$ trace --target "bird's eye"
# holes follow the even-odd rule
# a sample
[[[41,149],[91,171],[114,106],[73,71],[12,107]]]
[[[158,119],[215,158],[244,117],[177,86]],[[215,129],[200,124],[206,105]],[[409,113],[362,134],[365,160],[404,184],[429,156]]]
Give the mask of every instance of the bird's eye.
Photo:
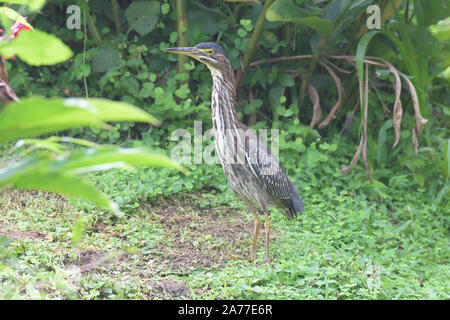
[[[209,49],[211,50],[208,50],[208,54],[211,55],[214,53],[213,50]]]

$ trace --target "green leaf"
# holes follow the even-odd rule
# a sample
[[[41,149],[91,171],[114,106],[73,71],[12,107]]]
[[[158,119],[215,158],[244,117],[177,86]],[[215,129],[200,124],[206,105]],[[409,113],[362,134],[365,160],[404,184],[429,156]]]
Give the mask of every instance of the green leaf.
[[[220,13],[220,12],[202,5],[193,5],[194,1],[188,1],[190,5],[187,6],[187,23],[189,27],[188,30],[189,39],[194,38],[205,35],[212,36],[219,32],[220,30],[218,21],[225,18]]]
[[[0,7],[0,16],[3,16],[7,18],[16,22],[18,22],[30,28],[33,28],[22,15],[21,15],[14,10],[9,8],[10,7]]]
[[[15,4],[18,4],[27,5],[31,11],[35,11],[39,10],[44,6],[45,2],[45,0],[0,0],[0,2]]]
[[[64,156],[60,155],[55,158],[52,152],[42,152],[11,164],[4,168],[0,169],[0,188],[7,185],[17,188],[40,190],[76,196],[110,209],[117,214],[121,214],[116,204],[110,200],[107,196],[80,178],[79,175],[86,172],[103,171],[115,168],[131,168],[145,166],[162,167],[179,170],[187,173],[187,170],[177,163],[164,155],[155,153],[146,148],[136,148],[128,149],[113,147],[102,147],[98,149],[88,149]]]
[[[111,209],[118,213],[117,205],[113,204],[106,195],[99,191],[94,187],[76,176],[60,172],[49,170],[49,165],[53,159],[41,152],[41,155],[28,158],[24,160],[14,163],[6,168],[0,169],[0,186],[10,185],[15,188],[22,189],[40,190],[44,191],[70,195],[79,197],[97,204]]]
[[[294,79],[292,75],[287,73],[281,73],[278,75],[278,79],[280,83],[281,84],[285,87],[293,87],[295,84]]]
[[[108,71],[118,65],[120,61],[120,53],[117,49],[113,47],[108,47],[107,46],[98,48],[98,53],[92,56],[92,67],[95,72],[104,72]]]
[[[365,34],[360,40],[358,44],[356,56],[357,68],[357,70],[360,81],[364,81],[364,70],[363,68],[365,53],[369,43],[374,36],[380,32],[376,30],[375,31],[371,31]]]
[[[333,30],[332,23],[328,20],[314,15],[309,11],[299,7],[294,4],[292,0],[277,0],[271,5],[267,11],[266,15],[266,19],[273,22],[278,21],[287,22],[291,22],[309,27],[315,30],[320,34],[325,37],[330,36]]]
[[[439,21],[444,19],[450,16],[450,6],[448,0],[440,0],[426,1],[422,0],[422,7],[426,8],[426,10],[423,10],[424,22],[425,26],[429,26],[438,22]]]
[[[86,106],[78,106],[74,103],[66,105],[63,99],[55,98],[49,99],[37,97],[24,98],[19,102],[12,102],[0,115],[0,143],[4,143],[16,139],[36,136],[52,132],[64,130],[78,127],[95,126],[103,126],[105,125],[97,116],[94,109],[89,110],[86,102]]]
[[[128,148],[106,147],[102,147],[99,149],[87,149],[87,150],[74,153],[69,157],[60,162],[58,165],[58,170],[68,170],[72,171],[77,169],[96,166],[108,163],[112,163],[123,162],[134,167],[148,166],[155,167],[162,167],[179,170],[188,173],[181,165],[164,155],[153,152],[147,148]]]
[[[90,74],[91,70],[90,66],[86,64],[81,64],[80,66],[80,70],[82,71],[84,76],[86,77]]]
[[[363,69],[364,63],[365,53],[369,43],[374,36],[380,32],[378,31],[371,31],[367,33],[366,33],[360,40],[358,44],[356,55],[356,61],[357,71],[359,78],[360,83],[364,83],[364,67]],[[362,99],[361,103],[363,108],[365,109],[366,99],[368,99],[364,93],[362,95]]]
[[[100,120],[105,121],[126,121],[145,122],[150,123],[154,125],[160,125],[160,122],[155,118],[143,110],[128,103],[99,98],[91,98],[87,99],[77,98],[71,98],[63,100],[67,103],[70,101],[70,104],[74,103],[75,105],[88,103],[89,106],[94,107],[96,111],[95,111]]]
[[[110,101],[105,99],[92,99],[70,98],[66,99],[56,98],[29,97],[17,102],[12,103],[0,113],[0,144],[13,140],[30,137],[73,128],[91,126],[106,127],[105,121],[137,121],[158,124],[156,119],[140,109],[131,105],[121,102]]]
[[[387,148],[385,142],[386,141],[387,129],[391,128],[393,125],[393,120],[389,118],[382,126],[379,131],[378,138],[377,155],[377,159],[378,163],[383,163],[386,161],[387,153]]]
[[[70,48],[64,44],[61,40],[54,36],[38,30],[29,30],[25,32],[22,32],[15,38],[9,41],[2,42],[0,45],[0,54],[8,58],[13,56],[17,56],[22,60],[31,65],[37,66],[44,65],[53,65],[67,60],[72,57],[73,54]]]
[[[133,2],[125,11],[125,16],[128,22],[129,26],[129,30],[135,30],[139,35],[143,36],[151,32],[156,26],[159,18],[160,12],[160,1],[140,1],[138,2]]]
[[[21,148],[19,147],[26,146],[30,146],[34,149],[45,149],[51,151],[55,153],[62,154],[66,151],[65,150],[62,145],[49,139],[22,139],[24,140],[19,140],[14,147],[14,149]]]

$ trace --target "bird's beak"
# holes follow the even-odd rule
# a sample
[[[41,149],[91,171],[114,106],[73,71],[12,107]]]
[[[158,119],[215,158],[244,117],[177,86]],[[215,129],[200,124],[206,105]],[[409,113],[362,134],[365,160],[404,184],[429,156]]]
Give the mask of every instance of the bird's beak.
[[[165,51],[167,52],[180,54],[189,56],[194,57],[196,57],[199,53],[200,52],[197,48],[193,47],[177,47],[173,48],[167,48]]]

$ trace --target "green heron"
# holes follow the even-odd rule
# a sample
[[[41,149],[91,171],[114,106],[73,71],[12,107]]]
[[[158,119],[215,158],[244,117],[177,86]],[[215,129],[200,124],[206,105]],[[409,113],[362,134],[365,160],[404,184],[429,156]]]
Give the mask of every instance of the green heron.
[[[268,208],[272,206],[277,207],[288,219],[296,217],[297,213],[302,212],[304,207],[296,188],[284,172],[277,159],[268,148],[266,142],[256,136],[255,132],[239,122],[235,109],[237,94],[235,77],[230,61],[222,47],[215,43],[205,42],[192,47],[181,47],[165,49],[168,52],[187,55],[205,64],[209,69],[213,78],[213,84],[211,108],[212,112],[212,120],[214,131],[216,153],[221,163],[230,186],[236,195],[246,203],[248,210],[252,212],[254,219],[254,231],[250,257],[253,262],[256,256],[256,249],[260,219],[258,213],[262,211],[265,217],[265,259],[263,263],[269,263],[269,250],[270,224]]]

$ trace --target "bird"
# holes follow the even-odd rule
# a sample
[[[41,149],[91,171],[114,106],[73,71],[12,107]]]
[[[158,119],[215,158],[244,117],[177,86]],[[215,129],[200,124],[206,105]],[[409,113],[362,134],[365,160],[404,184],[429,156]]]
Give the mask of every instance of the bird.
[[[266,142],[257,136],[254,131],[238,121],[236,110],[237,102],[237,91],[236,80],[230,60],[222,47],[215,42],[203,42],[191,47],[183,47],[167,48],[166,52],[189,56],[206,65],[210,71],[213,79],[213,85],[211,99],[212,122],[214,133],[215,149],[231,189],[246,205],[247,210],[253,214],[254,226],[250,260],[255,263],[261,211],[264,215],[265,247],[265,257],[262,264],[270,263],[270,230],[269,207],[276,207],[289,219],[295,218],[297,214],[304,211],[304,206],[297,189],[284,171],[277,158],[269,149]]]

